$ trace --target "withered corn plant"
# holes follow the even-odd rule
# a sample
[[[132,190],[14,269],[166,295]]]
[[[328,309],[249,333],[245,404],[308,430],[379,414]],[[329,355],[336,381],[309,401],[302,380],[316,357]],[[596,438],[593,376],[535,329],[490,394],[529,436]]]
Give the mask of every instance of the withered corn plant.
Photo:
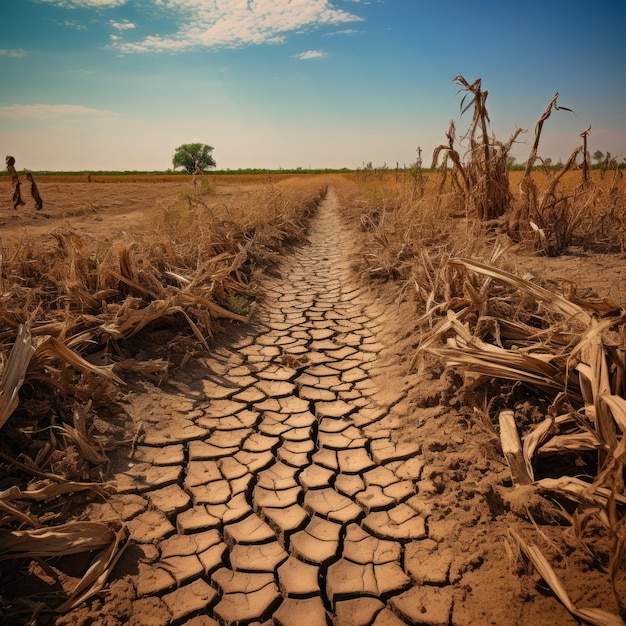
[[[17,209],[25,204],[21,196],[21,184],[15,166],[15,159],[13,156],[7,155],[5,159],[6,167],[11,177],[13,192],[12,200],[14,209]]]
[[[554,111],[562,110],[571,112],[572,109],[558,105],[558,91],[554,96],[536,124],[534,140],[520,185],[520,198],[509,221],[509,234],[515,241],[528,240],[533,241],[535,249],[551,256],[562,254],[572,242],[576,231],[580,228],[585,216],[593,209],[597,196],[596,191],[591,183],[588,172],[587,138],[591,131],[590,127],[580,135],[584,143],[572,152],[564,165],[555,173],[545,167],[549,180],[545,189],[539,190],[533,175],[533,170],[537,161],[543,162],[538,153],[542,130],[545,123]],[[582,172],[582,182],[572,193],[558,191],[558,187],[567,173],[578,166]],[[577,162],[582,154],[582,164]]]
[[[481,220],[492,220],[501,216],[510,208],[512,197],[509,185],[508,154],[522,129],[516,130],[507,143],[498,142],[490,133],[489,126],[490,121],[486,105],[488,91],[482,89],[482,83],[480,77],[470,84],[463,76],[459,75],[453,80],[466,92],[460,102],[461,116],[472,108],[472,120],[466,134],[459,142],[458,149],[454,123],[452,122],[447,133],[448,143],[439,146],[434,150],[432,168],[438,167],[440,155],[444,155],[441,169],[443,182],[447,173],[448,161],[452,163],[452,181],[460,203],[468,213],[474,213]],[[467,142],[468,146],[463,146],[463,142]]]

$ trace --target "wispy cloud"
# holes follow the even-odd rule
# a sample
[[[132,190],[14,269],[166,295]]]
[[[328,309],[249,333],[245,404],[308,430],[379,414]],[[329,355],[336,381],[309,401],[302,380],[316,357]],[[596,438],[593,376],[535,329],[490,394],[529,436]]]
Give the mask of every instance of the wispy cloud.
[[[0,49],[0,56],[6,56],[14,58],[20,58],[26,56],[27,52],[23,49]]]
[[[110,111],[86,107],[80,105],[62,104],[55,105],[41,104],[14,104],[12,105],[0,106],[0,117],[9,118],[51,119],[67,116],[73,116],[77,115],[84,116],[116,116],[117,113]]]
[[[178,20],[178,31],[170,36],[151,35],[138,42],[115,42],[113,46],[125,53],[146,52],[180,51],[193,48],[239,48],[251,45],[283,43],[289,33],[327,26],[333,26],[362,21],[361,17],[335,7],[327,0],[155,0],[155,9],[159,9]],[[60,2],[70,2],[70,0],[56,0]]]
[[[86,26],[80,23],[72,21],[67,20],[63,22],[63,25],[69,27],[69,28],[73,28],[77,30],[87,30]]]
[[[64,8],[72,9],[75,8],[97,8],[108,9],[118,7],[126,4],[128,0],[36,0],[39,2],[51,4]]]
[[[111,20],[110,25],[114,28],[120,31],[129,30],[136,28],[135,24],[127,20],[123,20],[119,22]]]
[[[358,33],[362,31],[360,31],[353,29],[346,29],[342,30],[326,33],[322,36],[331,37],[329,36],[344,35],[353,35]]]
[[[318,58],[324,58],[327,56],[327,52],[316,50],[310,50],[296,55],[295,54],[296,58],[303,60]]]

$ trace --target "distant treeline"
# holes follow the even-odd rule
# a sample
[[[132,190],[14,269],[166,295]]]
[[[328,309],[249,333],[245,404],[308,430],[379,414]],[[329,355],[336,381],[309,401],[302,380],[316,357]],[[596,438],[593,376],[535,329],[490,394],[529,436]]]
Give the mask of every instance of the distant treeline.
[[[174,176],[189,177],[188,173],[184,171],[175,171],[170,169],[164,170],[119,170],[115,171],[101,170],[74,170],[70,171],[54,170],[35,170],[24,169],[18,170],[18,174],[25,174],[28,172],[41,175],[94,176],[134,176],[145,175]],[[225,175],[236,175],[240,174],[247,175],[270,174],[311,174],[334,173],[350,173],[356,171],[355,169],[345,168],[336,169],[328,168],[311,169],[298,167],[290,169],[265,169],[261,168],[219,169],[206,170],[204,173],[208,174]],[[8,175],[8,171],[0,171],[0,176]]]
[[[274,169],[252,168],[206,170],[204,174],[223,175],[317,174],[339,173],[338,174],[352,173],[360,171],[420,171],[425,172],[432,171],[431,168],[411,166],[397,166],[393,168],[386,165],[374,166],[368,164],[354,169],[346,168],[296,168]],[[24,175],[29,172],[38,175],[97,177],[112,176],[167,176],[186,177],[190,176],[186,171],[162,170],[75,170],[70,171],[40,170],[21,169],[17,173]],[[590,169],[626,169],[626,162],[613,162],[609,164],[603,163],[588,164]],[[548,160],[543,165],[539,164],[533,167],[533,170],[550,170],[557,171],[564,166],[561,162],[553,163]],[[525,164],[511,163],[508,168],[512,171],[521,171],[525,170]],[[10,175],[6,170],[0,170],[0,177]]]

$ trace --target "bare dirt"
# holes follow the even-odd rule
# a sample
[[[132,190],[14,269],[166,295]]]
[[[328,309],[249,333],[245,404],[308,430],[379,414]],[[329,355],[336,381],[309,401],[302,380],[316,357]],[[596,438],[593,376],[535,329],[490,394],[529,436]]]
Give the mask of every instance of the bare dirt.
[[[258,311],[249,327],[233,327],[212,345],[212,354],[176,370],[164,386],[135,381],[115,402],[133,445],[118,449],[108,467],[107,478],[118,490],[108,503],[93,503],[79,514],[88,519],[126,522],[133,540],[115,570],[106,593],[55,619],[41,615],[41,622],[62,625],[218,624],[455,625],[509,624],[566,625],[578,623],[530,571],[524,571],[508,533],[512,530],[544,551],[576,605],[616,611],[605,563],[585,549],[572,530],[545,517],[548,509],[530,489],[514,488],[494,430],[478,412],[462,403],[455,381],[434,362],[413,373],[408,366],[415,349],[416,306],[392,284],[365,284],[350,270],[358,236],[340,218],[340,208],[332,190],[313,221],[309,240],[286,256],[279,277],[265,278]],[[29,204],[15,212],[6,202],[0,205],[2,237],[47,236],[60,226],[109,243],[151,227],[155,207],[177,202],[190,185],[167,183],[40,183],[45,208],[39,213]],[[560,290],[565,288],[626,304],[625,260],[618,255],[574,255],[551,259],[520,256],[515,263]],[[31,573],[42,589],[60,584],[35,565]],[[626,577],[618,574],[618,590],[626,595]],[[10,198],[10,186],[1,181],[2,198]],[[16,580],[17,586],[33,585],[33,578]]]

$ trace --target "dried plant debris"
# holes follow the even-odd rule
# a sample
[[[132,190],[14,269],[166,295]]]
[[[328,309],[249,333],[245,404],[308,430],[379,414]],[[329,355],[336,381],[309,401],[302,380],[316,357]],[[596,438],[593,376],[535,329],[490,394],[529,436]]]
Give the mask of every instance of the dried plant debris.
[[[609,314],[601,317],[576,303],[502,270],[476,261],[453,258],[447,264],[458,273],[456,285],[462,288],[455,298],[465,303],[457,312],[448,308],[447,317],[424,336],[418,352],[427,351],[443,359],[448,367],[481,376],[484,384],[491,380],[505,380],[524,386],[548,407],[544,420],[537,423],[517,422],[514,406],[499,412],[503,451],[509,463],[514,484],[533,484],[540,492],[564,499],[584,514],[592,516],[603,526],[611,548],[609,574],[615,591],[615,578],[621,567],[626,536],[626,491],[624,487],[624,469],[626,458],[626,312],[615,306],[608,307]],[[593,454],[597,460],[584,470],[574,462],[560,477],[536,476],[536,466],[540,459],[544,467],[548,458],[578,459],[581,454]],[[597,616],[597,624],[622,623],[609,620],[601,613],[575,611],[571,602],[565,601],[559,591],[559,597],[576,616]],[[623,606],[616,592],[617,606]]]

